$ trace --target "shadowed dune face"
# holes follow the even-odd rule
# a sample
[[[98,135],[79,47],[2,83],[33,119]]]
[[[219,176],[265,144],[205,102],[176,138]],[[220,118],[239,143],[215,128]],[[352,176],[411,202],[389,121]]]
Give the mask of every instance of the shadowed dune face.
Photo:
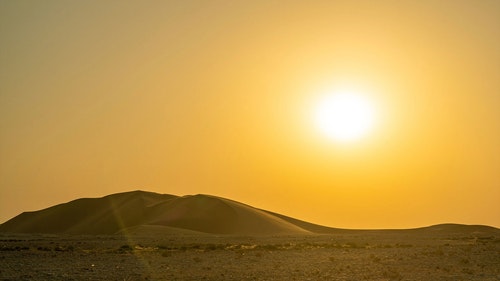
[[[198,195],[181,197],[140,191],[136,191],[110,195],[102,198],[91,198],[79,199],[38,211],[23,213],[8,221],[0,226],[0,231],[5,232],[32,233],[60,233],[83,234],[111,234],[123,231],[136,231],[143,232],[149,230],[157,232],[173,233],[176,229],[180,233],[201,233],[224,234],[288,234],[307,233],[309,232],[296,225],[264,211],[233,201],[206,195]]]
[[[156,204],[165,200],[169,200],[177,197],[172,195],[163,195],[146,192],[136,191],[116,194],[100,198],[88,198],[78,199],[67,203],[54,206],[43,210],[32,212],[25,212],[8,221],[0,226],[0,231],[35,233],[63,233],[86,234],[112,234],[125,227],[137,225],[141,224],[144,218],[147,214],[149,205]]]
[[[231,200],[208,195],[178,196],[140,191],[118,193],[100,198],[89,198],[79,199],[38,211],[23,213],[0,225],[0,232],[25,233],[58,233],[81,234],[112,234],[116,233],[143,234],[153,233],[158,234],[223,234],[256,235],[331,233],[340,233],[357,232],[353,230],[338,229],[313,224],[279,214],[259,209]],[[426,233],[477,233],[500,232],[499,229],[486,226],[471,226],[452,224],[442,224],[433,226],[409,230],[390,230],[391,232],[406,231],[417,234]]]
[[[170,200],[158,205],[152,210],[153,214],[150,215],[151,219],[147,224],[154,225],[161,225],[210,233],[232,233],[236,231],[236,222],[238,218],[236,211],[230,206],[226,204],[220,199],[202,195],[195,195],[178,198]]]

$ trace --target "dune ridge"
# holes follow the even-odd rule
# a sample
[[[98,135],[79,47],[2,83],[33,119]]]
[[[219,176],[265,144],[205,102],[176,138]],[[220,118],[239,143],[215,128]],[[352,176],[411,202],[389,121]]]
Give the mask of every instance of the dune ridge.
[[[256,235],[302,234],[300,235],[317,234],[346,233],[361,230],[352,230],[335,228],[318,225],[254,207],[232,200],[210,195],[203,194],[182,196],[149,192],[137,190],[128,192],[113,194],[99,198],[83,198],[60,204],[39,211],[25,212],[0,225],[0,232],[23,233],[103,234],[187,234],[191,235],[210,234]],[[416,232],[450,232],[485,233],[492,232],[499,233],[500,229],[488,226],[475,225],[471,226],[456,224],[442,224],[433,226],[406,230]],[[391,231],[404,231],[402,230],[387,230]]]
[[[29,233],[103,234],[109,234],[130,232],[137,233],[146,233],[150,232],[170,234],[174,233],[191,234],[203,233],[216,234],[306,234],[311,232],[268,212],[234,201],[214,196],[201,194],[195,195],[179,196],[142,191],[134,191],[114,194],[99,198],[82,198],[34,212],[25,212],[0,225],[0,232]]]

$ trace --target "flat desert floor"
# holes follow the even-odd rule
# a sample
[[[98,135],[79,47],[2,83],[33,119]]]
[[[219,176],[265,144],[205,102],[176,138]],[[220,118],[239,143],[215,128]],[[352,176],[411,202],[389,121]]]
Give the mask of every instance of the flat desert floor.
[[[241,237],[231,236],[162,235],[145,237],[117,236],[25,235],[17,234],[0,234],[0,280],[357,280],[491,280],[500,281],[500,237],[451,234],[422,235],[413,233],[366,231],[368,232],[333,235]]]

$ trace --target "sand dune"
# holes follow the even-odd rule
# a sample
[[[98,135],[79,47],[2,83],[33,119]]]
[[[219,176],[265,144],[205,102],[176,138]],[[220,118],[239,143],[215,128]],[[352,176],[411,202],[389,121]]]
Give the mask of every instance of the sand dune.
[[[242,203],[227,199],[208,195],[178,196],[141,191],[133,191],[109,195],[101,198],[87,198],[79,199],[38,211],[23,213],[0,225],[0,232],[25,233],[57,233],[80,234],[111,234],[118,233],[141,234],[208,234],[264,235],[285,234],[310,234],[345,233],[355,231],[327,227],[310,223],[268,211],[258,209]],[[486,226],[471,226],[451,224],[443,224],[434,226],[415,229],[411,231],[445,232],[464,232],[473,233],[498,232],[498,229]]]
[[[153,193],[138,191],[134,191],[106,196],[101,198],[87,198],[79,199],[38,211],[32,212],[26,212],[19,215],[8,221],[0,226],[0,231],[16,232],[23,233],[63,233],[86,234],[110,234],[118,231],[123,228],[142,224],[144,218],[148,213],[149,206],[176,197],[171,195],[162,195]]]
[[[269,234],[292,233],[309,233],[309,231],[303,229],[287,221],[261,210],[233,201],[213,196],[205,195],[195,195],[182,197],[167,201],[164,203],[155,207],[154,214],[147,222],[147,224],[156,225],[162,225],[192,230],[201,232],[223,234]]]
[[[125,192],[100,198],[89,198],[79,199],[38,211],[23,213],[0,225],[0,232],[33,233],[105,234],[111,234],[119,232],[128,231],[144,233],[148,231],[170,233],[200,233],[227,234],[305,234],[311,232],[273,214],[234,201],[207,195],[198,195],[181,197],[141,191]]]

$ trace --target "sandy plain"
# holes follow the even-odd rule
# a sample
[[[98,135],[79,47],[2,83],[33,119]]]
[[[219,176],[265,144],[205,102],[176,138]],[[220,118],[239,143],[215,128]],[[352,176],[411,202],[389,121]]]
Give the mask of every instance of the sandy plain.
[[[480,236],[456,233],[423,234],[400,231],[355,231],[351,233],[319,235],[263,236],[191,235],[157,235],[141,236],[119,235],[96,235],[0,234],[0,280],[354,280],[496,280],[500,280],[500,238],[497,234]]]

